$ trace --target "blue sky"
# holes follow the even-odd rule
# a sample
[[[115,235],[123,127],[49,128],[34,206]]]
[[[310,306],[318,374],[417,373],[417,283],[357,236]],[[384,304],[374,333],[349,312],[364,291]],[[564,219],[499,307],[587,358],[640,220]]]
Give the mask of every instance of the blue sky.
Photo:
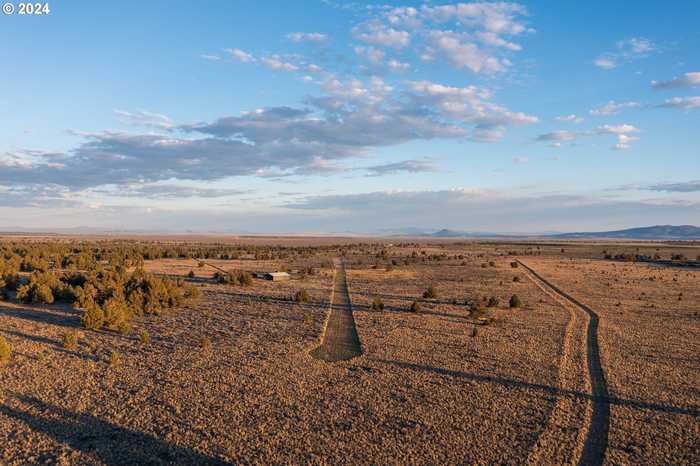
[[[49,16],[0,16],[0,227],[50,228],[83,227],[184,231],[377,233],[414,228],[509,232],[601,230],[662,223],[700,224],[700,17],[698,2],[586,2],[456,3],[428,2],[348,3],[336,1],[278,2],[108,2],[54,1]]]

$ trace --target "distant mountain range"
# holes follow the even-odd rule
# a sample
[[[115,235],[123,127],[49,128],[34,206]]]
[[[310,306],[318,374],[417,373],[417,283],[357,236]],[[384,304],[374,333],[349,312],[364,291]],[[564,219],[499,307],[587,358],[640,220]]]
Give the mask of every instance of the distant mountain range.
[[[600,232],[585,232],[550,235],[552,237],[567,239],[582,238],[601,238],[624,239],[668,240],[700,240],[700,227],[689,225],[682,225],[678,226],[668,225],[657,225],[655,226],[643,227],[620,230]]]
[[[515,232],[511,233],[479,232],[444,229],[432,231],[415,227],[383,230],[374,233],[374,236],[422,237],[443,238],[483,238],[506,239],[531,238],[566,239],[621,239],[654,240],[700,240],[700,227],[689,225],[655,225],[657,226],[642,227],[611,231],[593,232],[554,233],[550,232],[532,233],[524,233]],[[130,234],[199,235],[213,234],[218,235],[261,235],[257,233],[242,231],[197,231],[189,230],[185,231],[151,230],[115,230],[86,227],[48,229],[13,227],[0,227],[0,234],[24,233],[35,234],[62,235],[112,235],[116,236]],[[355,232],[346,232],[324,233],[318,232],[305,234],[316,236],[363,236],[367,234]],[[304,233],[289,234],[281,233],[268,233],[264,235],[283,236],[304,236]]]
[[[423,236],[429,236],[437,238],[455,238],[462,237],[483,238],[506,237],[510,237],[531,236],[533,235],[519,234],[506,234],[487,232],[474,232],[460,231],[445,229],[443,229],[436,232],[422,235]]]
[[[611,231],[595,232],[528,234],[515,233],[509,234],[481,232],[472,232],[444,229],[430,233],[426,232],[416,233],[417,229],[412,229],[411,235],[439,238],[458,238],[462,237],[481,238],[505,238],[538,237],[561,239],[628,239],[651,240],[700,240],[700,227],[689,225],[674,226],[670,225],[655,225],[657,226],[642,227]]]

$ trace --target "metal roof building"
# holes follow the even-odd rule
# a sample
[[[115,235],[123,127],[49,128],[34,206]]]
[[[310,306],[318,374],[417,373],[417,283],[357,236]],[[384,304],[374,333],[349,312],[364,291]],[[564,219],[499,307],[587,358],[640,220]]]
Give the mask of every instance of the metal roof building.
[[[290,279],[290,275],[286,272],[269,272],[271,273],[266,273],[264,276],[265,279],[275,281],[283,281],[288,280]]]

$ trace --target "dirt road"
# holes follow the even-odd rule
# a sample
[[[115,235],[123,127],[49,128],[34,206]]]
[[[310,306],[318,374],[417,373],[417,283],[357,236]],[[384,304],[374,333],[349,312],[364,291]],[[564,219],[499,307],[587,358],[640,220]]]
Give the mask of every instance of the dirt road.
[[[610,417],[609,396],[604,374],[601,364],[597,333],[598,325],[598,315],[590,308],[569,295],[547,280],[530,267],[518,260],[519,264],[528,272],[528,277],[543,291],[562,305],[570,314],[570,320],[566,332],[563,354],[560,363],[560,388],[567,391],[576,392],[584,383],[591,402],[585,408],[585,413],[582,419],[580,402],[568,397],[560,397],[551,415],[548,428],[541,436],[529,459],[530,463],[536,464],[551,461],[551,455],[556,452],[562,463],[586,465],[602,464],[607,446]],[[573,440],[562,438],[568,431],[570,437],[575,435],[575,445],[574,449],[562,447]],[[585,354],[585,366],[578,359]],[[580,426],[572,425],[578,422]]]
[[[315,358],[330,362],[347,360],[362,354],[361,347],[352,312],[352,306],[349,295],[344,262],[336,260],[334,280],[330,312],[325,327],[320,346],[312,351],[311,355]]]

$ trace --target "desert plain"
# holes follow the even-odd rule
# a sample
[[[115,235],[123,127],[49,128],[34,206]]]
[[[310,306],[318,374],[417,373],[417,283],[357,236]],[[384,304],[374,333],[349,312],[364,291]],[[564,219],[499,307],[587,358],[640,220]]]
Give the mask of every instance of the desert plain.
[[[177,246],[200,251],[224,245],[242,252],[234,257],[179,257],[143,259],[145,273],[197,287],[199,297],[160,313],[136,315],[122,331],[84,328],[81,317],[85,310],[57,300],[52,304],[21,301],[11,292],[0,303],[0,334],[13,350],[10,358],[0,364],[0,464],[641,464],[700,464],[700,270],[697,266],[699,243],[539,242],[432,240],[417,238],[274,238],[138,237],[120,241],[164,247]],[[100,238],[6,236],[0,244],[96,242],[116,240]],[[218,271],[247,271],[254,277],[250,284],[220,283],[212,277]],[[617,254],[670,257],[680,254],[688,260],[661,262],[615,259]],[[321,353],[339,355],[339,344],[348,344],[360,354],[349,359],[317,357]],[[288,270],[291,279],[271,282],[258,273]],[[66,344],[66,334],[76,335],[74,344]]]

